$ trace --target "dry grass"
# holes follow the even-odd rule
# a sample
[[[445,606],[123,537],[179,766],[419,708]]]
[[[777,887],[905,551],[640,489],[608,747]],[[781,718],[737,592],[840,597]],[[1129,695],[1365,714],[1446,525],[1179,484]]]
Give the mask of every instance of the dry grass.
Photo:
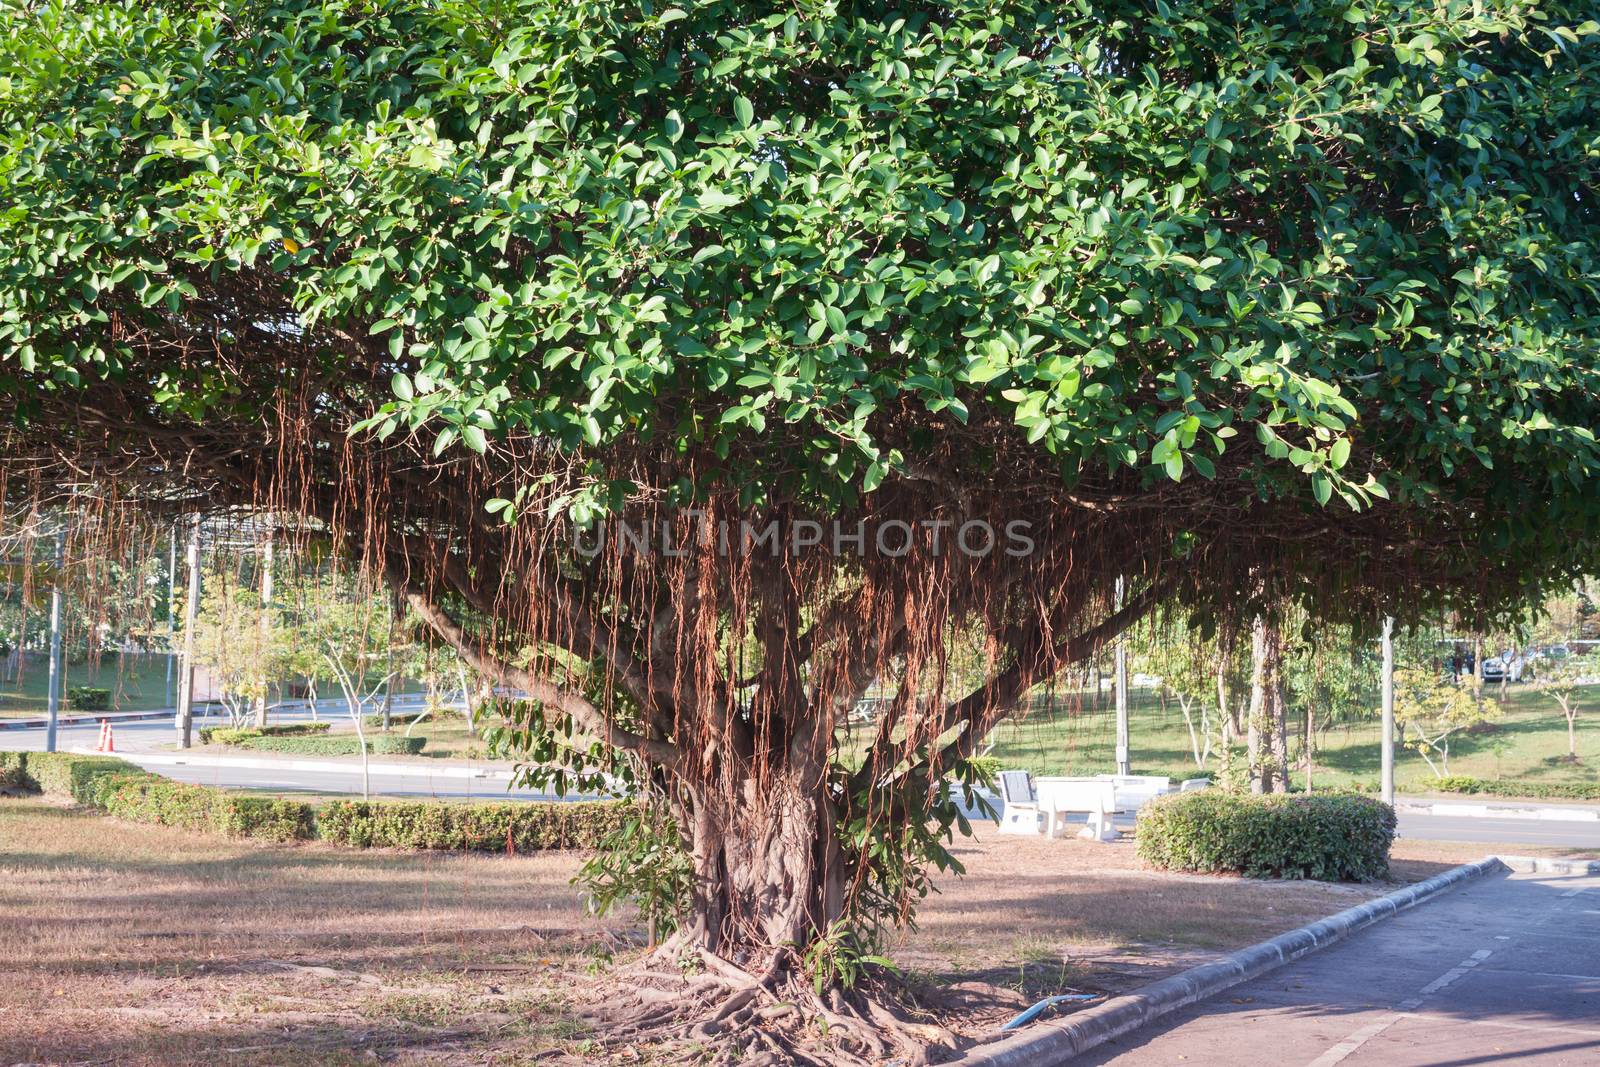
[[[587,917],[570,879],[581,861],[575,855],[490,856],[338,851],[320,846],[269,847],[120,822],[31,800],[0,800],[0,1046],[0,1062],[186,1065],[589,1063],[599,1059],[571,1005],[613,953],[630,953],[638,935],[626,924]],[[1393,887],[1282,883],[1163,874],[1139,869],[1131,845],[1011,838],[992,834],[957,851],[969,874],[940,879],[942,891],[924,904],[919,929],[899,938],[890,953],[959,1031],[981,1033],[1038,995],[1065,989],[1119,991],[1350,905]],[[1396,877],[1415,880],[1497,848],[1405,841],[1396,846]]]
[[[556,992],[609,957],[621,927],[587,918],[569,881],[580,861],[573,854],[503,857],[355,853],[314,846],[274,848],[119,822],[35,801],[0,801],[0,953],[8,977],[0,986],[0,1048],[4,1062],[151,1064],[260,1064],[401,1062],[511,1063],[546,1049],[582,1055],[582,1039]]]

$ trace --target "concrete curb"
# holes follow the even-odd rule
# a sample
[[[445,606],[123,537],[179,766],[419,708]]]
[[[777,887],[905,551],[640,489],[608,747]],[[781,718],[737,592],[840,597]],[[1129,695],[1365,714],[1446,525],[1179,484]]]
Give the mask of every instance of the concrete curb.
[[[1356,906],[1319,921],[1145,986],[1134,992],[1056,1020],[1039,1023],[1007,1037],[975,1047],[953,1063],[957,1067],[1045,1067],[1066,1062],[1093,1047],[1134,1030],[1183,1007],[1208,998],[1333,943],[1467,881],[1507,867],[1493,855]]]
[[[361,775],[361,763],[318,760],[282,760],[239,757],[163,754],[134,751],[130,752],[99,753],[87,747],[74,747],[71,752],[84,755],[111,755],[140,765],[214,767],[231,767],[247,769],[288,770]],[[496,781],[509,781],[513,774],[507,770],[446,765],[437,767],[414,764],[371,763],[368,768],[371,774],[411,777],[467,778]]]
[[[173,712],[169,709],[138,712],[116,712],[63,715],[58,718],[58,727],[63,727],[97,723],[102,719],[106,719],[115,724],[128,721],[167,719],[173,718]],[[41,729],[48,729],[48,720],[44,718],[20,719],[0,720],[0,730]]]
[[[1600,808],[1552,806],[1517,807],[1478,803],[1444,802],[1415,803],[1401,802],[1396,804],[1396,812],[1403,813],[1457,817],[1576,822],[1600,822]]]
[[[1567,875],[1583,875],[1600,873],[1600,860],[1578,860],[1540,857],[1496,856],[1497,860],[1513,871],[1521,873],[1545,873]]]

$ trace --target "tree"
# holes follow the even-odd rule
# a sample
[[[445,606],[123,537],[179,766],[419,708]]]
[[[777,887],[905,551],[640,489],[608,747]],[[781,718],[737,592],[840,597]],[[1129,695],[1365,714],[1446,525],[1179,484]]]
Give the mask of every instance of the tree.
[[[1198,770],[1204,770],[1211,756],[1214,739],[1225,745],[1229,742],[1226,704],[1220,707],[1215,738],[1209,710],[1210,704],[1218,695],[1217,677],[1220,654],[1215,642],[1207,640],[1198,632],[1173,626],[1155,628],[1147,645],[1138,656],[1141,669],[1160,678],[1161,684],[1178,702],[1190,739],[1192,757]]]
[[[287,651],[278,639],[278,631],[262,625],[262,606],[255,592],[223,584],[218,589],[204,590],[194,638],[194,662],[205,668],[234,729],[247,725],[258,705],[266,701],[271,685],[287,672]]]
[[[1566,721],[1569,746],[1569,762],[1578,761],[1576,733],[1582,698],[1586,687],[1600,681],[1600,657],[1592,655],[1571,655],[1541,660],[1536,665],[1535,685],[1538,691],[1548,696],[1558,704]]]
[[[1432,667],[1401,669],[1395,675],[1395,716],[1403,738],[1409,728],[1417,735],[1411,746],[1425,760],[1436,777],[1449,776],[1449,740],[1461,730],[1486,721],[1499,712],[1497,706],[1480,700],[1476,685],[1472,682],[1458,683]],[[1429,752],[1439,754],[1440,762],[1435,764]]]
[[[683,922],[659,950],[755,971],[761,988],[842,982],[879,921],[910,917],[953,820],[936,787],[1029,689],[1094,653],[1163,600],[1203,620],[1248,620],[1289,601],[1346,622],[1458,604],[1488,619],[1511,598],[1573,580],[1600,542],[1596,370],[1596,29],[1587,4],[1349,4],[943,3],[882,10],[719,3],[652,8],[514,0],[194,6],[83,1],[29,6],[26,32],[0,40],[0,362],[6,486],[106,484],[155,508],[248,506],[300,517],[390,584],[477,672],[528,695],[513,731],[532,750],[557,733],[597,740],[670,815],[693,871]],[[841,761],[834,726],[875,678],[893,698],[861,763]],[[983,632],[987,676],[964,694],[939,700],[953,634]],[[834,1031],[872,1048],[871,1028],[837,1013]],[[744,993],[718,1026],[749,1021],[759,998]]]
[[[345,703],[346,713],[356,731],[361,757],[363,798],[370,795],[369,755],[364,723],[366,713],[397,677],[396,662],[405,663],[413,651],[408,645],[396,646],[389,596],[358,583],[341,582],[337,572],[323,588],[337,590],[344,586],[344,594],[320,598],[313,612],[302,621],[302,638],[320,659],[323,672],[336,683]]]

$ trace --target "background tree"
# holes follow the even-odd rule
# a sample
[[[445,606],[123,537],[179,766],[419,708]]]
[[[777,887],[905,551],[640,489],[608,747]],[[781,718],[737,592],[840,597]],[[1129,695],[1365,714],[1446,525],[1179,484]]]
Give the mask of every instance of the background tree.
[[[1199,631],[1170,624],[1154,628],[1147,643],[1140,651],[1137,662],[1142,671],[1159,677],[1162,685],[1178,702],[1190,740],[1191,754],[1197,770],[1205,770],[1215,744],[1225,745],[1229,742],[1227,708],[1223,705],[1214,724],[1210,710],[1219,697],[1217,680],[1219,653],[1215,640],[1206,640]]]
[[[1576,763],[1578,759],[1576,732],[1584,687],[1594,684],[1600,677],[1600,656],[1589,654],[1546,658],[1536,662],[1534,684],[1538,691],[1554,700],[1561,710],[1566,721],[1569,750],[1568,760]]]
[[[258,596],[253,591],[219,583],[218,587],[203,591],[194,637],[194,662],[204,668],[233,728],[245,727],[251,720],[258,704],[267,701],[271,686],[288,673],[289,657],[276,629],[266,629],[261,626],[262,608]]]
[[[1480,699],[1473,681],[1454,682],[1435,667],[1418,668],[1412,667],[1395,671],[1395,715],[1402,738],[1411,730],[1417,735],[1410,745],[1428,764],[1436,777],[1449,776],[1449,741],[1457,732],[1493,718],[1498,707]],[[1430,753],[1436,753],[1441,759],[1436,765]]]
[[[330,0],[195,5],[84,0],[24,6],[25,31],[0,41],[0,397],[5,483],[59,498],[91,479],[163,508],[251,507],[302,517],[393,587],[479,673],[531,697],[512,725],[528,747],[566,730],[603,742],[670,811],[693,872],[683,923],[659,951],[750,969],[767,997],[837,982],[880,919],[910,917],[952,818],[933,788],[1029,690],[1094,652],[1159,603],[1237,622],[1297,601],[1338,622],[1417,616],[1453,601],[1480,618],[1585,570],[1600,529],[1596,340],[1597,32],[1589,3],[1304,4],[944,3],[886,10],[736,3],[650,8],[537,0],[417,0],[360,9]],[[894,695],[860,764],[839,760],[835,725],[874,678]],[[983,630],[988,675],[960,697],[939,700],[952,634]],[[951,550],[980,523],[1026,532],[1024,552]],[[574,547],[605,518],[650,535]],[[737,1032],[760,998],[744,993],[720,1024]],[[876,1027],[835,1013],[866,1055]]]

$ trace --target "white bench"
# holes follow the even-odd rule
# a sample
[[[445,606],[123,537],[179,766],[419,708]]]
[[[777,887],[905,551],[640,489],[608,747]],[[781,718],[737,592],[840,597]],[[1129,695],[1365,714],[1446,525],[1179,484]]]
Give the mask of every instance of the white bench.
[[[1110,782],[1113,786],[1115,812],[1135,812],[1155,798],[1172,791],[1170,778],[1159,776],[1137,776],[1099,775],[1098,779]]]
[[[1115,789],[1112,781],[1099,777],[1047,777],[1036,780],[1038,808],[1044,817],[1047,838],[1055,838],[1058,829],[1066,824],[1066,815],[1086,813],[1089,822],[1077,836],[1093,840],[1104,841],[1114,840],[1119,832],[1112,826],[1111,817],[1116,809]]]
[[[1004,805],[999,827],[999,833],[1019,834],[1035,836],[1039,835],[1041,815],[1031,774],[1025,770],[1001,771],[997,778],[997,783]]]

